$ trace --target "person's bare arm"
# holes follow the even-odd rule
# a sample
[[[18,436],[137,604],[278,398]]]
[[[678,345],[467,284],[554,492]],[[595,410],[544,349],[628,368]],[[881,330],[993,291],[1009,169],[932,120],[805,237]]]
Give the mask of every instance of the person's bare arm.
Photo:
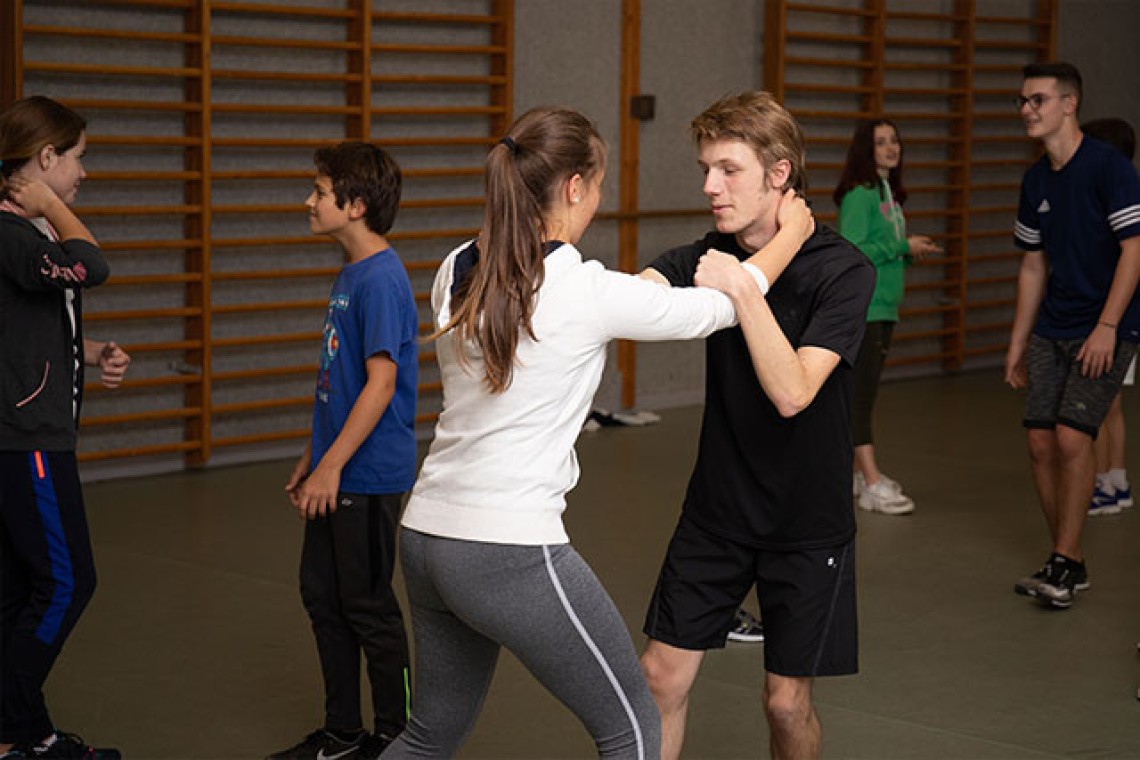
[[[1077,358],[1082,364],[1082,373],[1093,378],[1099,377],[1112,367],[1119,323],[1133,296],[1140,278],[1140,237],[1132,237],[1121,242],[1121,254],[1107,298],[1097,323],[1078,353]]]
[[[10,199],[22,208],[31,217],[43,216],[55,228],[60,240],[79,239],[98,246],[93,235],[83,223],[51,188],[40,180],[30,180],[14,174],[8,181],[8,194]]]
[[[1009,346],[1005,362],[1005,382],[1013,388],[1021,388],[1026,386],[1025,356],[1030,333],[1045,292],[1048,274],[1048,264],[1043,250],[1025,252],[1019,272],[1016,308]]]
[[[698,285],[713,287],[727,294],[733,302],[750,353],[753,366],[762,388],[782,416],[793,417],[809,405],[840,360],[839,354],[821,347],[805,346],[794,350],[773,315],[754,278],[748,274],[733,256],[713,251],[702,257],[696,276]]]
[[[747,263],[759,269],[768,284],[773,283],[783,272],[807,239],[811,236],[815,228],[814,218],[805,200],[794,191],[789,189],[783,196],[777,212],[777,233],[767,244],[747,259]],[[644,278],[666,287],[670,286],[668,279],[652,267],[646,267],[639,275]]]
[[[313,519],[335,511],[342,470],[376,426],[394,395],[398,365],[386,354],[378,354],[366,360],[367,379],[342,428],[315,468],[307,477],[298,478],[297,467],[287,487],[292,502],[306,519]],[[312,454],[307,450],[304,459]]]

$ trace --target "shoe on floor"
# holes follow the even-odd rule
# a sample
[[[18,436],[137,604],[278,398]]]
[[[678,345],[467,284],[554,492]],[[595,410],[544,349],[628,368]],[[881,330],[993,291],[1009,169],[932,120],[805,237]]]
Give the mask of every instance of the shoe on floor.
[[[908,514],[914,511],[915,507],[913,500],[903,494],[897,484],[883,476],[876,483],[864,486],[857,502],[860,508],[869,511],[892,515]]]
[[[1087,570],[1083,563],[1075,563],[1062,555],[1054,553],[1050,557],[1040,569],[1031,575],[1022,578],[1015,585],[1015,592],[1021,595],[1038,598],[1040,594],[1042,586],[1048,583],[1054,586],[1052,592],[1054,597],[1068,597],[1069,604],[1056,605],[1052,603],[1052,599],[1042,601],[1049,606],[1070,606],[1073,594],[1066,594],[1058,590],[1055,583],[1062,574],[1066,566],[1074,567],[1075,573],[1068,579],[1072,584],[1072,592],[1086,591],[1091,585],[1088,578]]]
[[[48,759],[61,758],[84,760],[121,760],[121,751],[111,748],[96,748],[86,744],[79,736],[57,731],[48,743],[24,744],[18,746],[13,749],[26,758]]]
[[[1088,513],[1089,516],[1099,516],[1120,514],[1122,507],[1120,500],[1120,493],[1114,490],[1110,493],[1097,485],[1091,498]],[[1129,490],[1129,501],[1131,501]]]
[[[1032,597],[1036,597],[1039,588],[1046,578],[1051,557],[1041,568],[1032,574],[1022,578],[1016,582],[1014,587],[1015,593],[1026,596]]]
[[[866,486],[866,482],[865,477],[861,471],[854,471],[852,483],[853,485],[852,491],[855,498],[859,497]],[[900,483],[881,473],[879,482],[884,483],[896,493],[901,493],[902,489]]]
[[[371,734],[362,730],[351,739],[344,739],[322,727],[311,733],[294,746],[268,756],[267,760],[358,760],[365,745],[371,739]]]
[[[362,760],[378,760],[381,754],[395,739],[395,737],[380,733],[367,735],[361,745],[358,755],[348,756]]]
[[[1077,592],[1087,590],[1090,586],[1087,569],[1083,562],[1077,562],[1055,553],[1046,566],[1046,576],[1037,589],[1036,597],[1043,605],[1055,608],[1066,609],[1071,606]]]
[[[760,643],[764,641],[764,635],[762,622],[746,610],[739,608],[736,613],[734,626],[727,635],[727,639],[731,641],[750,643]]]

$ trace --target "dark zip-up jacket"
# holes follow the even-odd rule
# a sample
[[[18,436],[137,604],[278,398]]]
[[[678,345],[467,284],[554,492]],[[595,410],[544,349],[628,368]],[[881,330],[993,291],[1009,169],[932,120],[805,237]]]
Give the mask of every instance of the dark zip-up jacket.
[[[13,213],[0,211],[0,450],[13,451],[37,450],[70,451],[76,447],[76,430],[83,383],[83,353],[80,289],[102,285],[110,270],[99,248],[83,240],[50,241],[33,223]],[[75,329],[67,313],[66,291],[74,291]]]

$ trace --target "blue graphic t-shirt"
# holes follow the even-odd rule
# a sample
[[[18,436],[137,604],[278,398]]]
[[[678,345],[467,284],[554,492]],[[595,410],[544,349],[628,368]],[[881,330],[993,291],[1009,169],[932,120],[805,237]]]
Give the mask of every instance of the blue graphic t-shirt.
[[[343,268],[331,291],[323,336],[315,398],[312,443],[312,466],[315,467],[338,435],[367,380],[366,359],[384,353],[397,365],[396,386],[392,399],[376,427],[344,467],[339,488],[345,493],[378,494],[406,492],[413,486],[416,465],[415,410],[418,369],[417,342],[418,316],[413,293],[404,267],[393,249],[389,248]]]

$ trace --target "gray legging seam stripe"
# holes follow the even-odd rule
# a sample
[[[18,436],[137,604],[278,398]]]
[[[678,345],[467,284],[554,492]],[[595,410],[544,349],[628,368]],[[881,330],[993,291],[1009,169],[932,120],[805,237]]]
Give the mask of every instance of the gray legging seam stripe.
[[[640,726],[629,701],[615,675],[572,607],[555,571],[548,546],[542,546],[548,573],[557,592],[563,607],[586,644],[603,670],[622,705],[632,725],[636,737],[639,760],[645,760],[645,748]]]

